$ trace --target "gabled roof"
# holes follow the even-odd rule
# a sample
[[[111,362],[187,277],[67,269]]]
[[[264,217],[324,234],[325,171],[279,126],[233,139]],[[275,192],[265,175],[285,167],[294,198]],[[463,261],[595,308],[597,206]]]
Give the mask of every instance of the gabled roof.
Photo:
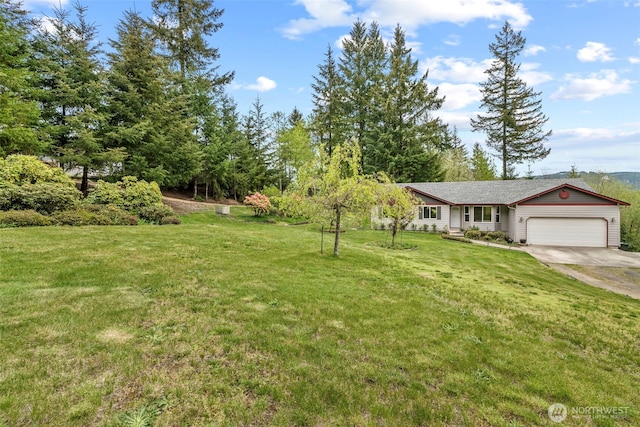
[[[580,178],[567,178],[563,179],[538,179],[482,181],[447,182],[405,183],[397,184],[415,191],[419,194],[433,198],[452,205],[510,205],[519,203],[560,188],[566,185],[580,191],[615,202],[626,205],[627,203],[598,194]]]

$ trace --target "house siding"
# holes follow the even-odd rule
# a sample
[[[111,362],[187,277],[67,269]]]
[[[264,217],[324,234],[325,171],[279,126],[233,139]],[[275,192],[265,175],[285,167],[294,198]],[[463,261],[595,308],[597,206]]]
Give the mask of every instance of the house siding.
[[[497,205],[467,205],[470,209],[470,221],[464,221],[464,212],[465,206],[461,206],[462,218],[462,227],[466,229],[473,227],[477,227],[480,231],[505,231],[508,224],[508,209],[507,206],[500,205],[500,223],[495,223],[495,218]],[[492,222],[475,222],[473,208],[483,206],[492,206]],[[507,217],[504,217],[506,213]]]
[[[514,240],[526,239],[527,233],[527,220],[530,218],[551,218],[555,217],[562,218],[604,218],[608,223],[608,234],[607,239],[609,247],[617,247],[620,243],[620,218],[619,207],[616,205],[584,205],[576,206],[566,205],[560,206],[546,205],[542,206],[538,205],[518,205],[513,213],[514,235]]]
[[[569,188],[564,189],[559,189],[535,198],[526,201],[520,204],[523,205],[534,205],[538,204],[551,205],[594,205],[592,204],[601,205],[616,205],[615,202],[598,197],[579,191]],[[563,199],[559,196],[561,191],[568,191],[569,198]]]
[[[434,203],[432,204],[427,204],[418,206],[416,210],[415,217],[413,221],[411,222],[407,228],[407,230],[423,230],[425,225],[427,226],[430,232],[434,223],[438,231],[442,231],[446,228],[449,229],[450,217],[450,205],[443,205],[439,203]],[[419,211],[425,206],[439,206],[441,209],[441,215],[440,219],[420,219]]]

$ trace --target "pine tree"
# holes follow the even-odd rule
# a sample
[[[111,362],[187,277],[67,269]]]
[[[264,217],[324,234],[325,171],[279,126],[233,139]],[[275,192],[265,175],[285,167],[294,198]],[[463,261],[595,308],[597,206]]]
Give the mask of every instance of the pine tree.
[[[342,114],[342,92],[344,89],[344,85],[342,77],[333,56],[332,46],[328,46],[325,56],[324,63],[318,66],[318,76],[313,76],[314,81],[311,85],[314,91],[313,96],[313,104],[314,104],[311,128],[317,137],[319,145],[323,147],[330,156],[334,147],[344,141],[345,135],[345,129],[344,120]]]
[[[471,163],[471,170],[473,181],[479,181],[492,180],[496,179],[495,167],[487,155],[481,147],[480,144],[476,142],[473,147],[470,163]]]
[[[0,153],[0,157],[16,153],[27,154],[41,154],[45,148],[45,144],[40,138],[37,130],[39,123],[40,113],[35,96],[37,80],[36,73],[31,69],[30,64],[33,54],[31,44],[27,37],[29,32],[32,28],[31,23],[25,18],[26,12],[20,9],[18,5],[2,2],[0,6],[0,88]]]
[[[487,70],[488,80],[481,84],[482,100],[481,107],[488,113],[470,121],[474,131],[484,131],[487,135],[487,145],[497,151],[497,156],[502,161],[502,179],[513,179],[515,165],[528,161],[544,159],[549,153],[551,149],[545,148],[544,143],[552,132],[542,130],[548,119],[541,111],[540,93],[532,90],[518,75],[520,65],[516,61],[517,56],[523,51],[526,41],[520,31],[515,32],[507,21],[494,42],[489,45],[489,49],[495,59]]]
[[[42,81],[45,86],[44,96],[41,101],[43,108],[43,116],[48,122],[48,131],[53,140],[53,153],[64,165],[82,168],[82,180],[81,189],[86,196],[88,189],[88,175],[90,170],[97,170],[120,161],[124,158],[124,151],[116,147],[106,147],[103,140],[103,129],[108,117],[105,108],[103,71],[99,58],[102,52],[96,40],[97,34],[96,26],[86,21],[87,8],[76,1],[74,7],[76,14],[75,22],[69,19],[70,13],[60,8],[55,9],[54,27],[52,33],[46,32],[41,35],[40,65],[42,74],[46,76]]]
[[[200,173],[200,152],[195,140],[194,122],[187,117],[187,105],[184,96],[174,82],[174,77],[167,60],[156,52],[156,41],[138,13],[128,11],[116,27],[118,40],[112,40],[111,45],[114,51],[108,55],[110,68],[109,79],[109,107],[111,115],[108,137],[111,145],[125,146],[129,155],[124,165],[124,174],[155,181],[164,186],[183,186]]]
[[[373,131],[381,118],[381,100],[378,92],[383,85],[384,73],[387,61],[386,50],[376,22],[372,23],[369,27],[363,21],[356,21],[348,37],[344,40],[342,55],[339,62],[339,68],[343,81],[343,88],[341,92],[340,113],[346,124],[346,132],[345,139],[355,139],[360,146],[362,166],[367,165],[374,151],[370,144],[374,139]]]
[[[394,39],[390,46],[388,61],[388,70],[384,78],[381,91],[379,95],[382,102],[382,107],[380,124],[375,128],[375,138],[369,142],[370,146],[365,164],[365,173],[383,171],[399,182],[438,181],[443,178],[437,148],[442,144],[436,140],[442,138],[444,129],[439,121],[431,116],[431,112],[440,108],[444,99],[439,97],[437,88],[432,90],[427,85],[428,72],[418,77],[418,61],[411,58],[411,49],[406,46],[405,35],[401,27],[397,26],[394,33]]]

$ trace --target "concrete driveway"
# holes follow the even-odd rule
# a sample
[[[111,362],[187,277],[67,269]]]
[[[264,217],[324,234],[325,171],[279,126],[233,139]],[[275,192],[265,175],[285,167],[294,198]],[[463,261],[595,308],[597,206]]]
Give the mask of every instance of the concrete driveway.
[[[577,247],[528,246],[521,248],[540,261],[546,264],[569,264],[595,266],[640,268],[640,253],[623,251],[616,249]]]
[[[617,249],[553,247],[547,246],[529,246],[521,248],[541,262],[565,274],[588,284],[614,292],[629,296],[636,299],[640,299],[640,253],[621,251]]]

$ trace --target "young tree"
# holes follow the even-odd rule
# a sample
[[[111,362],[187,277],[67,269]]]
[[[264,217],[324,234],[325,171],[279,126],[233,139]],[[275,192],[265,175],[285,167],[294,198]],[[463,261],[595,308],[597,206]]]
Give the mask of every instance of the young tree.
[[[395,239],[398,232],[405,229],[409,223],[415,219],[416,213],[416,206],[418,202],[412,194],[406,189],[390,182],[387,178],[380,184],[381,188],[379,198],[382,208],[383,216],[391,220],[390,229],[392,237],[391,245],[395,248]]]
[[[313,218],[328,221],[335,226],[333,255],[338,257],[342,221],[347,213],[362,215],[368,212],[375,203],[375,190],[377,183],[369,177],[361,174],[360,163],[360,149],[358,143],[354,140],[335,146],[330,157],[322,151],[319,158],[307,164],[305,170],[299,175],[297,191],[299,196],[308,202],[307,213]]]
[[[26,12],[20,9],[18,5],[8,2],[2,2],[0,6],[0,87],[0,153],[0,158],[14,153],[31,154],[41,154],[46,146],[39,136],[37,129],[39,124],[40,112],[35,97],[35,92],[37,81],[36,75],[30,67],[30,61],[32,57],[32,48],[27,36],[32,27],[25,17]]]
[[[471,169],[472,179],[475,181],[479,181],[492,180],[496,179],[495,166],[481,147],[479,143],[476,142],[473,148],[470,162],[471,164]]]
[[[551,151],[543,145],[552,132],[542,129],[549,119],[541,112],[540,92],[534,92],[518,75],[520,64],[515,61],[527,42],[520,31],[516,32],[507,21],[494,42],[489,45],[489,49],[495,59],[485,73],[489,76],[486,82],[481,83],[482,101],[481,106],[487,113],[470,120],[474,131],[481,131],[487,133],[487,145],[497,151],[497,156],[502,162],[502,179],[512,179],[514,166],[523,162],[544,159]]]

